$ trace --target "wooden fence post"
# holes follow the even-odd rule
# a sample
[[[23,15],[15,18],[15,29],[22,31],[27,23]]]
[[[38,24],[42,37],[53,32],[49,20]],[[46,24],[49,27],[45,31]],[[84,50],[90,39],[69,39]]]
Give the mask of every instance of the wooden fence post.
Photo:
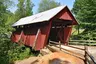
[[[61,51],[61,42],[59,40],[59,46]]]
[[[87,64],[87,53],[88,49],[87,46],[83,46],[85,47],[85,56],[84,54],[85,60],[85,64]]]

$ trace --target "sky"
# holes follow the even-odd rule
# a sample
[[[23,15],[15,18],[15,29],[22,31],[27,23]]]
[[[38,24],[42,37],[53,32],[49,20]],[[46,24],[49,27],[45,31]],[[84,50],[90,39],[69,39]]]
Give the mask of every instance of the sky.
[[[60,2],[62,6],[63,5],[67,5],[69,8],[71,10],[73,6],[75,0],[55,0],[56,2]],[[36,14],[37,12],[40,1],[41,0],[32,0],[32,1],[35,6],[34,5],[32,12],[33,10],[33,14]],[[17,8],[18,7],[14,6],[8,9],[11,10],[9,11],[15,12]],[[17,4],[18,2],[18,0],[14,0],[14,3]]]

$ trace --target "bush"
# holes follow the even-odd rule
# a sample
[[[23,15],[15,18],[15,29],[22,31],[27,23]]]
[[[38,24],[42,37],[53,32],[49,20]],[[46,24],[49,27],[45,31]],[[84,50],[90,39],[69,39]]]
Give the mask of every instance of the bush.
[[[31,54],[30,48],[23,45],[19,45],[14,43],[15,44],[15,48],[14,46],[12,50],[11,48],[8,52],[9,60],[9,62],[13,62],[17,60],[21,60],[25,58],[28,58],[29,56],[33,56],[33,54]]]

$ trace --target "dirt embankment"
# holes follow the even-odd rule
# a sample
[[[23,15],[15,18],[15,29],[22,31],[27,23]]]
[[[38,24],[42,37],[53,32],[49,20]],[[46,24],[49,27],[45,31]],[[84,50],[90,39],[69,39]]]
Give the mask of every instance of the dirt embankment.
[[[46,63],[46,62],[48,63],[50,61],[51,63],[48,64],[54,64],[54,63],[56,64],[57,63],[63,59],[61,57],[63,57],[64,60],[64,57],[66,57],[65,59],[69,57],[66,57],[66,56],[70,56],[68,54],[65,53],[63,54],[62,53],[52,53],[52,54],[49,54],[42,57],[31,57],[27,59],[25,59],[21,61],[16,61],[15,64],[33,64],[34,61],[34,64],[41,64],[41,63],[44,64],[44,61]],[[96,46],[88,46],[88,50],[94,57],[96,59]],[[84,51],[81,51],[77,49],[71,48],[70,47],[63,46],[63,48],[76,52],[76,53],[79,53],[84,55]],[[75,45],[75,47],[78,47],[84,49],[84,46],[77,46]],[[55,56],[57,56],[61,58],[61,60],[56,59]],[[63,64],[66,63],[66,61],[63,62],[63,61],[61,63],[63,63]],[[55,58],[55,60],[52,60],[52,58]],[[68,64],[71,64],[67,62]],[[82,60],[79,60],[82,61]],[[60,54],[58,55],[58,54]],[[64,55],[66,55],[64,56]],[[54,56],[52,57],[52,56]],[[39,59],[37,60],[37,59]],[[73,46],[73,45],[72,45]],[[57,54],[57,55],[56,54]],[[61,56],[60,56],[61,55]],[[62,56],[63,55],[63,56]],[[73,57],[73,56],[72,56]],[[49,59],[48,59],[49,58]],[[50,60],[51,59],[51,60]],[[52,60],[52,61],[51,60]],[[48,62],[47,61],[48,61]],[[70,61],[71,62],[71,61]],[[38,63],[39,62],[39,63]]]

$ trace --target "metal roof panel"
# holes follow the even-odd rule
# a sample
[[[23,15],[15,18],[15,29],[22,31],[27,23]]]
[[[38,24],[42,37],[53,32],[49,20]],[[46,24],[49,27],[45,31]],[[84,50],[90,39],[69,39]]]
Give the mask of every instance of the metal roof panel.
[[[55,8],[39,13],[31,16],[29,16],[22,18],[12,25],[12,26],[16,26],[30,24],[39,22],[48,21],[57,14],[63,9],[66,7],[64,6],[60,6]]]

